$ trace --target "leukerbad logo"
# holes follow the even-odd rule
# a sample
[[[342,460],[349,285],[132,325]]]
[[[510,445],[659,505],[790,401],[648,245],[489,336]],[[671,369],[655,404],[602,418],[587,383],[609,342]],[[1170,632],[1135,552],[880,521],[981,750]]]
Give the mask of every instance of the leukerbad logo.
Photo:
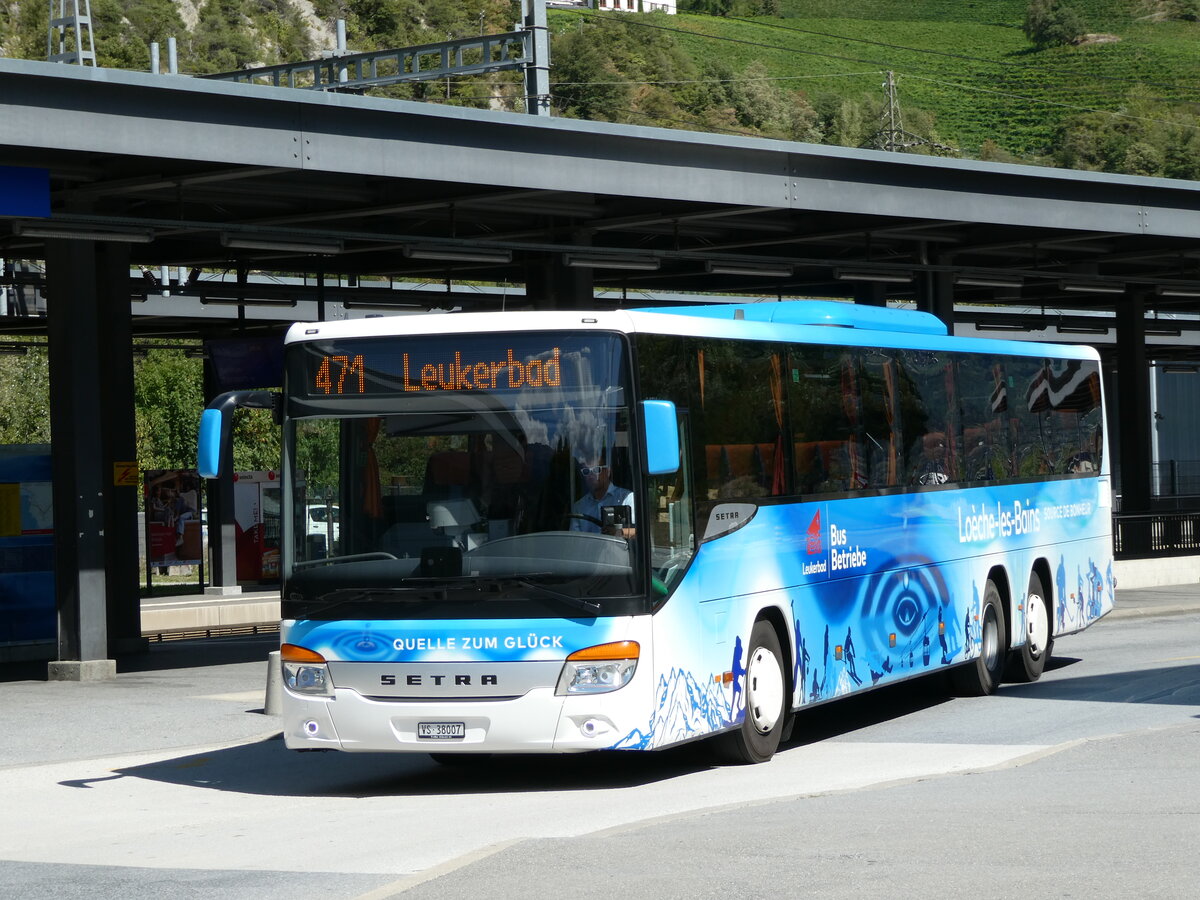
[[[822,535],[821,516],[819,510],[814,516],[806,533],[807,539],[806,551],[808,555],[818,554],[823,553]]]

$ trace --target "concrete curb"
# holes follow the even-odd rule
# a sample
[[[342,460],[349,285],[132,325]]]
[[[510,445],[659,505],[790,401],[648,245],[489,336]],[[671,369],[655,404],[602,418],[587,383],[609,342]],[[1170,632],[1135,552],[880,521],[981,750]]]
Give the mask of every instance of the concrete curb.
[[[1129,607],[1123,608],[1117,605],[1104,619],[1148,618],[1179,615],[1193,613],[1200,613],[1200,603],[1188,605],[1166,605],[1155,607]]]

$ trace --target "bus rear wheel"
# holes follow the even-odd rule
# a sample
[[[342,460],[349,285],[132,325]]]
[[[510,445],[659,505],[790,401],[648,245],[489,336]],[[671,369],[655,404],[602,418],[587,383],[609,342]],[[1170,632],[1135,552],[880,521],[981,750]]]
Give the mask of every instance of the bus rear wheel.
[[[1025,604],[1026,632],[1024,645],[1009,653],[1005,676],[1009,681],[1022,682],[1034,682],[1040,677],[1051,654],[1053,643],[1050,626],[1051,618],[1050,607],[1039,576],[1036,572],[1031,574]]]
[[[740,728],[717,737],[717,748],[719,755],[724,761],[741,764],[753,764],[768,761],[777,750],[786,721],[787,683],[778,636],[775,630],[768,622],[760,620],[754,624],[751,635],[744,679],[745,716]]]
[[[973,661],[950,670],[950,676],[955,692],[962,696],[982,696],[992,694],[1000,684],[1005,666],[1007,645],[1004,606],[998,590],[990,578],[986,584],[980,617],[980,653]]]

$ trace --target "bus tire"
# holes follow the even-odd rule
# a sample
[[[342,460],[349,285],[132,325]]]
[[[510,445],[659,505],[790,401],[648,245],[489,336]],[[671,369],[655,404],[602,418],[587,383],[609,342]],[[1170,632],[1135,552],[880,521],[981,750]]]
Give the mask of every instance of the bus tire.
[[[754,764],[764,762],[772,758],[778,748],[787,717],[787,703],[788,685],[778,635],[769,622],[760,619],[753,626],[747,654],[744,681],[745,715],[739,729],[720,735],[717,739],[717,749],[722,760],[737,764]]]
[[[1006,680],[1017,682],[1035,682],[1041,675],[1052,651],[1051,622],[1050,607],[1039,575],[1035,571],[1030,577],[1025,603],[1026,633],[1025,645],[1009,652],[1005,674]]]
[[[956,694],[963,696],[982,696],[992,694],[1000,684],[1006,661],[1006,624],[1003,601],[994,583],[989,579],[986,584],[980,618],[980,655],[970,662],[950,670],[951,681]]]

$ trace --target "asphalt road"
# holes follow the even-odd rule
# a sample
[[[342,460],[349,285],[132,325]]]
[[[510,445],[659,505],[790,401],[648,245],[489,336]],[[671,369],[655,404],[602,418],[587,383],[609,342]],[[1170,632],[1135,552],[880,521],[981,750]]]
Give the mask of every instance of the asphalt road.
[[[0,710],[12,711],[0,749],[0,897],[290,897],[724,897],[732,893],[805,897],[1016,896],[1200,897],[1194,850],[1200,843],[1200,612],[1174,615],[1116,617],[1058,643],[1052,667],[1036,685],[1006,686],[992,698],[948,699],[935,680],[889,688],[803,714],[792,742],[764,766],[718,768],[696,747],[658,754],[508,759],[477,768],[440,768],[423,757],[288,753],[260,711],[265,665],[237,659],[263,650],[263,642],[225,642],[203,666],[124,672],[115,684],[94,686],[22,682],[0,683]]]

